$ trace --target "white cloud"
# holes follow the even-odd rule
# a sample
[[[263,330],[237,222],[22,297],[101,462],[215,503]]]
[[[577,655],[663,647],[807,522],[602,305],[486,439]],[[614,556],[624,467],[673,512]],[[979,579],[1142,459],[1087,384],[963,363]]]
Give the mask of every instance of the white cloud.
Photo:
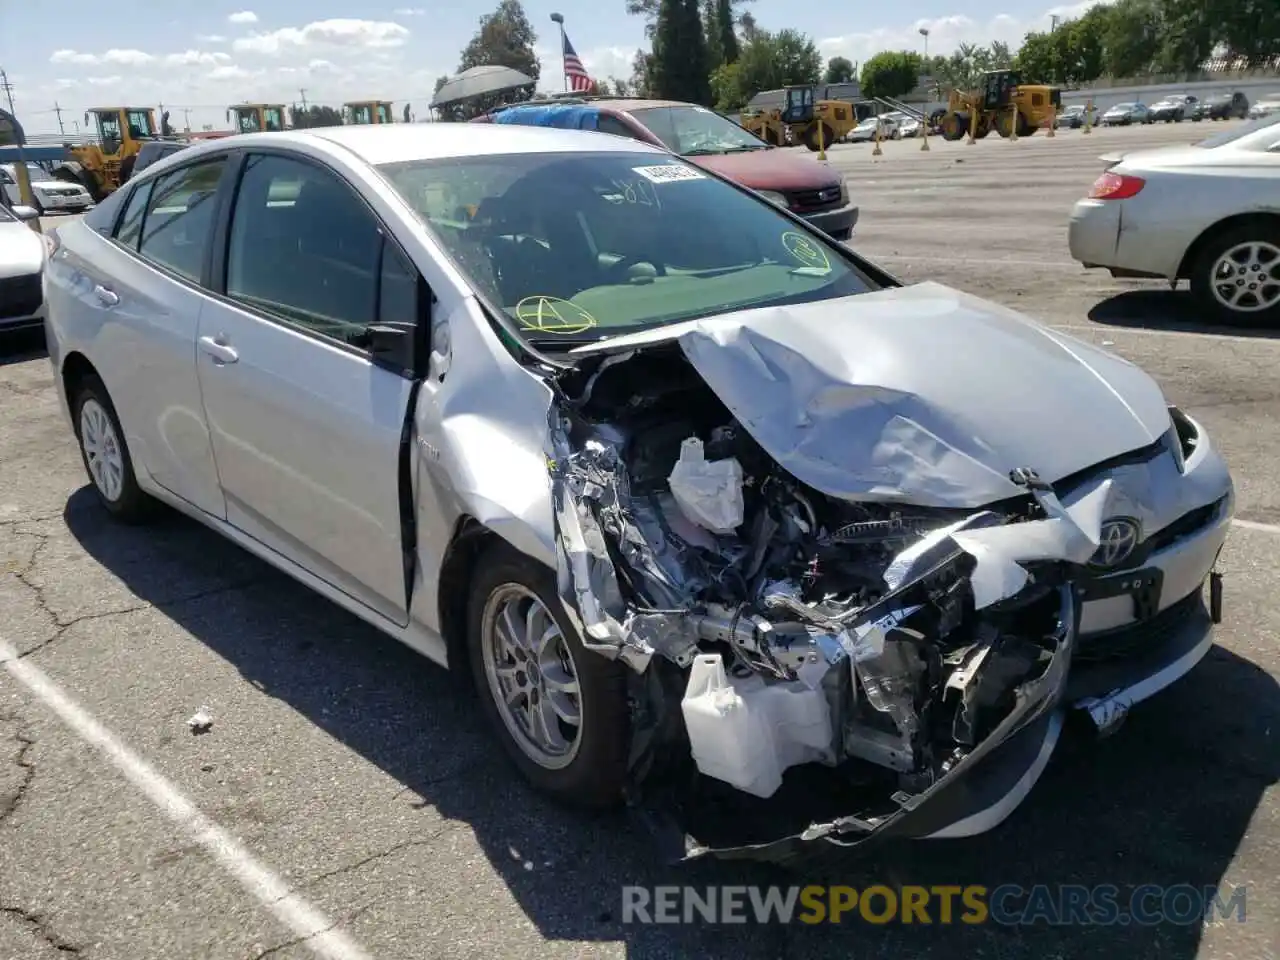
[[[242,79],[251,76],[250,72],[236,65],[221,65],[212,70],[207,76],[211,80],[223,80]]]
[[[858,32],[818,40],[818,46],[824,57],[843,56],[859,64],[879,52],[891,50],[907,50],[923,52],[926,40],[919,32],[921,28],[929,30],[927,46],[930,55],[950,55],[962,44],[988,45],[994,41],[1002,41],[1015,50],[1020,47],[1027,32],[1049,30],[1054,15],[1062,19],[1078,17],[1103,0],[1083,0],[1077,3],[1052,7],[1037,16],[1017,16],[1002,14],[981,23],[961,14],[934,19],[923,19],[897,27]]]
[[[203,43],[210,43],[214,44],[226,42],[226,36],[215,34],[208,34],[206,35],[198,35],[197,40]]]
[[[253,11],[241,11],[230,14],[227,18],[228,22],[234,24],[250,24],[257,23],[259,18]]]
[[[324,59],[312,59],[308,64],[308,69],[315,71],[328,70],[336,69],[333,63]]]
[[[397,16],[408,17],[425,15],[426,11],[424,8],[401,7],[394,10],[393,14]]]
[[[306,47],[359,47],[367,49],[402,47],[410,32],[405,27],[392,22],[337,18],[310,23],[300,28],[289,27],[234,40],[233,47],[236,51],[273,55]]]
[[[230,62],[231,56],[222,52],[204,52],[193,50],[188,50],[183,52],[165,55],[164,61],[166,65],[175,66],[216,66]]]
[[[122,79],[119,75],[112,75],[110,76],[89,77],[85,79],[87,83],[94,86],[113,86],[119,84]]]
[[[149,63],[154,59],[150,54],[134,49],[111,49],[101,54],[83,53],[68,49],[59,49],[50,56],[50,63],[66,63],[82,65],[114,64],[132,66],[138,66]]]

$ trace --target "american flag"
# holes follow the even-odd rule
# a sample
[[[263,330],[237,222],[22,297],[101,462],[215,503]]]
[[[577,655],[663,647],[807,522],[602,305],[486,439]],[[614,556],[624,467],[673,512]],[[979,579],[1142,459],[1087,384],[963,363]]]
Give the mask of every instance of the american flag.
[[[563,62],[567,88],[574,92],[587,92],[591,90],[594,84],[592,79],[587,72],[567,36],[563,36]]]

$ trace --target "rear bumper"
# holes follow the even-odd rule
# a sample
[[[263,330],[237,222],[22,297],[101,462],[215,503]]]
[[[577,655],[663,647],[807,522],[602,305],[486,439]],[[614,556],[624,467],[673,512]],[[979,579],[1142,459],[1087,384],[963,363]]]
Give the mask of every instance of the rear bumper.
[[[840,208],[809,214],[800,214],[801,217],[836,240],[846,240],[850,238],[859,218],[860,211],[858,206],[854,203],[850,203]]]

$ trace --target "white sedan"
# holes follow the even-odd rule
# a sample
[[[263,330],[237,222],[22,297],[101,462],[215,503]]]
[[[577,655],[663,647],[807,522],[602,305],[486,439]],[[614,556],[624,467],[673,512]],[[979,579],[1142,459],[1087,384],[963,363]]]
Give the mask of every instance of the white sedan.
[[[907,286],[760,195],[652,145],[592,132],[492,124],[393,124],[254,134],[195,145],[153,166],[51,239],[48,338],[55,383],[100,506],[122,520],[143,520],[159,500],[193,517],[424,655],[468,675],[502,748],[532,785],[575,804],[652,803],[701,815],[696,853],[785,858],[807,844],[851,846],[870,836],[962,837],[992,828],[1025,798],[1053,751],[1067,711],[1078,707],[1103,728],[1193,668],[1211,647],[1222,595],[1214,567],[1234,510],[1231,475],[1206,433],[1134,365],[994,304],[932,282]]]
[[[1192,145],[1136,151],[1102,158],[1111,165],[1071,213],[1068,241],[1072,257],[1088,268],[1105,267],[1113,276],[1163,278],[1172,285],[1186,279],[1206,318],[1239,324],[1280,322],[1280,221],[1274,212],[1280,209],[1280,117],[1279,113],[1250,122]]]
[[[26,223],[38,215],[32,208],[0,203],[0,330],[6,331],[41,324],[44,318],[44,302],[42,276],[46,247],[40,236]]]
[[[27,163],[27,168],[35,209],[42,214],[52,212],[82,212],[93,205],[92,197],[83,186],[55,179],[35,163]],[[0,185],[13,206],[23,203],[17,179],[17,172],[14,164],[2,164],[0,168]]]

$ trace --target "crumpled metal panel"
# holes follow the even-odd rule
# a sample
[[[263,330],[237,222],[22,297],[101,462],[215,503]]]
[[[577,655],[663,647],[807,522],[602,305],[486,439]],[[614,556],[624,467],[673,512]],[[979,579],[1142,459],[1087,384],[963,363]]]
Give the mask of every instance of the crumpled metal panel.
[[[612,349],[675,339],[703,379],[766,452],[796,478],[829,495],[851,500],[903,501],[922,506],[974,508],[1024,492],[1009,480],[1010,471],[1030,464],[1050,483],[1088,466],[1152,443],[1170,428],[1168,412],[1159,386],[1139,368],[1102,350],[1039,325],[1017,313],[933,282],[840,299],[738,312],[612,340]]]

